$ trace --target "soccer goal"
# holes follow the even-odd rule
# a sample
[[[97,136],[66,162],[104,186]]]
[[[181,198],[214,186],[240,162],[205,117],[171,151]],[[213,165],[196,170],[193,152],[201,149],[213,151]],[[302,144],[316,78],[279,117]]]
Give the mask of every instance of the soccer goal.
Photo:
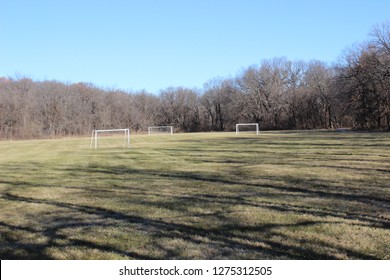
[[[92,148],[96,149],[99,147],[114,147],[123,146],[123,148],[130,147],[130,129],[126,128],[127,129],[115,129],[97,130],[93,130],[91,138],[90,148],[93,149]]]
[[[243,133],[252,133],[259,134],[259,127],[258,123],[238,123],[240,124],[236,124],[236,134]]]
[[[148,135],[157,134],[173,134],[173,127],[171,126],[155,126],[153,127],[148,127]]]

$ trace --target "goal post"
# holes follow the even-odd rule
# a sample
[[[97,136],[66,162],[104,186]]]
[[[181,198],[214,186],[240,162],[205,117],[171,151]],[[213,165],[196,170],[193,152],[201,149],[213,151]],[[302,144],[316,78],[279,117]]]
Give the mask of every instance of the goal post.
[[[173,134],[173,126],[151,126],[153,127],[148,127],[148,135],[157,134]]]
[[[258,123],[240,123],[236,124],[236,135],[237,135],[241,132],[254,132],[257,136],[259,133],[259,127]]]
[[[130,129],[128,128],[124,129],[111,129],[97,130],[93,130],[92,133],[91,138],[90,149],[95,148],[93,149],[97,149],[98,148],[98,144],[99,134],[106,133],[123,133],[123,148],[130,147]]]

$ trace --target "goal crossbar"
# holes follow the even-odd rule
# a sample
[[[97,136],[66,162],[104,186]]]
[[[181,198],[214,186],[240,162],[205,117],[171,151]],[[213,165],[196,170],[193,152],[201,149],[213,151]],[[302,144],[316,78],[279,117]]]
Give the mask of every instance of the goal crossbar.
[[[98,148],[98,135],[99,133],[118,132],[124,132],[124,137],[123,148],[130,147],[130,129],[128,128],[124,128],[126,129],[111,129],[93,130],[92,133],[90,147],[91,150],[94,146],[94,150]]]
[[[259,134],[259,127],[258,123],[239,123],[237,124],[236,125],[236,134],[239,134],[240,130],[239,131],[240,126],[255,126],[256,132],[256,134]]]

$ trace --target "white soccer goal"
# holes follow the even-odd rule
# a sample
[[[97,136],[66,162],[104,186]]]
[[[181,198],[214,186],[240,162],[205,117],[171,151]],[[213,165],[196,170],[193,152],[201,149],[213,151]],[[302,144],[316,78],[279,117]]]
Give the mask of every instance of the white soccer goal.
[[[155,126],[153,127],[148,127],[148,135],[157,134],[173,134],[173,127],[171,126]]]
[[[248,133],[254,133],[259,134],[259,127],[258,123],[238,123],[240,124],[236,124],[236,134],[243,133],[243,132]]]
[[[130,147],[130,129],[126,128],[127,129],[115,129],[97,130],[93,130],[91,138],[91,142],[90,146],[91,150],[92,148],[97,149],[102,137],[108,138],[115,139],[114,141],[109,141],[115,146],[122,145],[123,142],[123,148]],[[123,136],[123,140],[121,140],[122,138]]]

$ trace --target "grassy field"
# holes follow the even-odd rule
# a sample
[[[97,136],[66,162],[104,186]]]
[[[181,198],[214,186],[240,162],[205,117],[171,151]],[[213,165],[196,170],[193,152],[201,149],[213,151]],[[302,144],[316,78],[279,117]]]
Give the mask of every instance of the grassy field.
[[[0,142],[0,259],[390,259],[390,133],[342,133],[318,131],[314,132],[264,132],[259,135],[236,135],[232,133],[178,134],[171,136],[157,136],[137,135],[132,138],[132,145],[130,149],[112,148],[90,150],[88,138],[54,140],[10,141]]]

